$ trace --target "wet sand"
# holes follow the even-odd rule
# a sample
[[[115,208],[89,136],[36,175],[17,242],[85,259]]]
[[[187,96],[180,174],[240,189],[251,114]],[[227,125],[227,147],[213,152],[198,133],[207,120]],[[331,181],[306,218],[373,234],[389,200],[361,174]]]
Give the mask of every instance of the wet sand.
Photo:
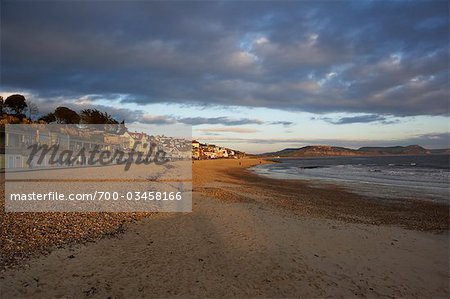
[[[193,213],[161,213],[121,223],[124,232],[101,238],[92,237],[89,242],[81,243],[77,242],[54,249],[48,254],[26,259],[12,269],[3,270],[0,275],[1,297],[119,298],[142,297],[354,297],[448,297],[449,266],[448,247],[448,207],[418,202],[382,202],[360,197],[334,186],[316,188],[297,181],[281,181],[261,178],[247,171],[247,167],[266,162],[254,159],[239,160],[195,161],[193,165]],[[58,234],[51,229],[45,233]]]
[[[339,186],[328,184],[317,184],[313,186],[304,181],[296,180],[281,180],[258,176],[247,169],[231,169],[220,171],[225,175],[216,179],[214,183],[208,184],[200,190],[207,192],[219,192],[232,191],[236,194],[242,194],[258,202],[285,208],[295,212],[299,215],[320,218],[324,218],[349,222],[382,225],[392,225],[417,230],[435,232],[447,232],[449,227],[449,208],[448,204],[417,199],[384,199],[367,197],[353,193],[348,189]],[[227,183],[235,184],[233,188],[227,188]]]

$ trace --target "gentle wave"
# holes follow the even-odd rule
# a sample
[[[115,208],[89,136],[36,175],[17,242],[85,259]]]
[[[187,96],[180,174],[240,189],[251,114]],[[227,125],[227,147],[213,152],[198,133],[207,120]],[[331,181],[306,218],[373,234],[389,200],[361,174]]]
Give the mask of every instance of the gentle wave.
[[[322,182],[339,184],[357,193],[373,197],[386,198],[411,198],[444,202],[449,202],[449,191],[450,177],[448,156],[399,156],[395,157],[360,157],[356,158],[348,157],[292,159],[279,159],[281,163],[261,165],[251,169],[257,174],[280,179],[300,179],[318,183]]]

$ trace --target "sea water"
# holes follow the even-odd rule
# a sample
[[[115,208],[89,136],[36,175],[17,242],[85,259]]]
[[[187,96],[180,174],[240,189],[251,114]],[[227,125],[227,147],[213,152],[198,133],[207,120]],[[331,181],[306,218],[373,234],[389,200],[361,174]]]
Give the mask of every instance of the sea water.
[[[256,174],[279,179],[297,179],[306,180],[312,183],[330,183],[345,187],[352,192],[372,197],[395,199],[410,198],[445,202],[449,203],[450,169],[450,155],[423,155],[419,156],[386,156],[364,157],[342,157],[298,158],[272,159],[280,163],[261,165],[251,168]]]

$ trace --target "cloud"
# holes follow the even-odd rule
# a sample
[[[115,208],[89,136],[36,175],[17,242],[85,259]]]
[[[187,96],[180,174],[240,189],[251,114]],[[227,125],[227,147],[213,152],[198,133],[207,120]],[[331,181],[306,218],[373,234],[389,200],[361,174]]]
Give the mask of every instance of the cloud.
[[[272,121],[274,122],[270,122],[269,124],[274,125],[278,125],[289,126],[294,124],[293,122],[287,121]]]
[[[337,119],[326,117],[318,118],[332,124],[336,124],[338,125],[345,124],[364,123],[368,123],[377,122],[385,124],[391,124],[398,123],[398,120],[394,119],[389,119],[386,117],[382,115],[372,114],[369,114],[365,115],[360,115],[356,116],[344,117]]]
[[[139,122],[145,124],[156,124],[158,125],[173,124],[177,122],[173,120],[173,119],[167,116],[159,115],[150,115],[146,114],[136,120]]]
[[[235,127],[227,127],[223,128],[212,128],[202,129],[199,131],[206,133],[206,134],[217,133],[255,133],[260,131],[258,130],[249,128]]]
[[[178,103],[201,106],[209,105],[259,107],[317,113],[342,112],[401,116],[418,115],[448,115],[449,79],[449,28],[448,5],[447,1],[434,1],[433,5],[420,1],[403,2],[394,1],[282,2],[199,2],[173,3],[140,1],[122,2],[52,2],[6,1],[2,6],[1,16],[2,38],[2,89],[26,90],[40,97],[80,98],[92,94],[100,95],[92,101],[102,98],[144,105],[152,103]]]
[[[67,99],[60,97],[45,99],[39,98],[29,94],[26,95],[27,101],[30,100],[38,106],[40,115],[44,115],[50,112],[53,112],[57,107],[62,106],[67,107],[76,111],[80,112],[85,109],[97,109],[101,111],[106,112],[114,118],[119,121],[125,120],[127,124],[140,121],[144,118],[144,113],[140,110],[131,109],[123,108],[119,108],[111,106],[102,105],[98,104],[89,97],[87,96],[80,99]]]
[[[227,117],[215,117],[211,118],[199,117],[189,117],[187,118],[180,118],[179,117],[178,122],[191,125],[215,124],[219,124],[227,126],[243,125],[252,124],[263,124],[264,122],[260,120],[254,119],[243,118],[237,119],[231,119]]]
[[[92,100],[93,96],[86,96],[80,99],[68,100],[63,100],[59,98],[55,98],[48,100],[37,98],[33,101],[38,105],[40,116],[54,111],[58,106],[64,106],[79,112],[85,109],[96,109],[108,113],[115,119],[119,121],[125,120],[126,123],[160,124],[173,124],[177,122],[172,117],[163,115],[154,115],[146,114],[141,110],[122,108],[118,108],[111,106],[102,105],[96,104],[95,100]],[[30,94],[26,98],[33,98]]]
[[[125,120],[126,123],[132,123],[155,124],[161,125],[178,123],[195,126],[200,125],[214,125],[235,126],[252,124],[255,125],[262,125],[268,123],[257,119],[243,118],[215,117],[208,118],[206,117],[179,117],[171,115],[153,115],[144,113],[142,110],[123,108],[117,108],[113,106],[109,106],[96,104],[95,98],[98,96],[94,95],[85,96],[79,99],[62,99],[58,97],[47,100],[40,98],[36,98],[31,94],[25,94],[26,98],[31,99],[39,106],[40,115],[43,115],[52,112],[59,106],[65,106],[79,112],[85,109],[97,109],[108,113],[116,119],[120,121]],[[292,124],[291,122],[270,122],[267,124],[281,124],[286,126]],[[6,97],[10,95],[10,93],[0,93],[2,96]]]

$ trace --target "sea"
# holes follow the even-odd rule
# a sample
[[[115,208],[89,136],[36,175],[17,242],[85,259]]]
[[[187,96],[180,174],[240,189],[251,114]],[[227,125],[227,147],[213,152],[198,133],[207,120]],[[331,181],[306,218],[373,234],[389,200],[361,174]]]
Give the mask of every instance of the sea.
[[[278,179],[296,179],[305,180],[315,185],[332,184],[344,187],[349,191],[374,198],[393,199],[398,200],[409,198],[449,203],[450,179],[450,155],[419,155],[413,156],[331,157],[309,158],[285,158],[271,159],[279,163],[259,165],[250,169],[257,174]]]

